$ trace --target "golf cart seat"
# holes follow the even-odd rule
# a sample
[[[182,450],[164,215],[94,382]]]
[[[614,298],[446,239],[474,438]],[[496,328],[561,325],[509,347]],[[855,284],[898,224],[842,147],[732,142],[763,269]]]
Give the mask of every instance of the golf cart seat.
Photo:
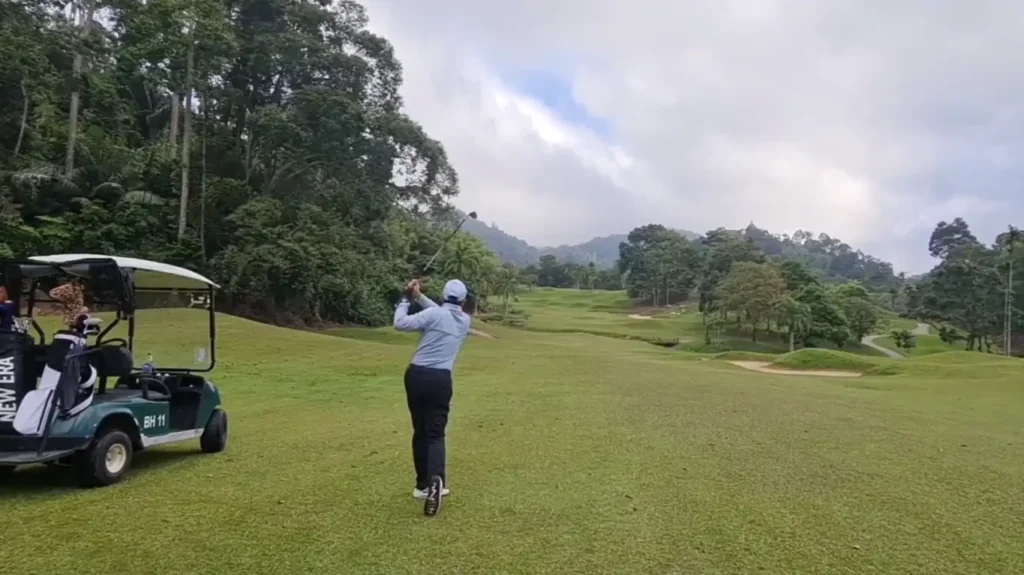
[[[150,376],[134,373],[128,373],[119,376],[114,388],[115,394],[122,395],[126,393],[133,394],[140,394],[146,399],[153,401],[170,401],[173,395],[173,391],[169,385],[166,378],[159,376]]]
[[[96,368],[100,381],[100,392],[105,391],[107,379],[111,377],[123,377],[132,373],[134,357],[128,348],[115,345],[101,345],[91,349],[90,363]]]
[[[133,355],[128,348],[116,345],[101,345],[92,349],[90,362],[96,370],[99,378],[97,397],[104,399],[111,400],[128,395],[134,395],[142,391],[138,381],[138,377],[133,372]],[[155,389],[148,389],[142,394],[148,399],[156,401],[164,401],[169,400],[170,396]],[[113,393],[107,390],[108,378],[117,378],[117,383]]]

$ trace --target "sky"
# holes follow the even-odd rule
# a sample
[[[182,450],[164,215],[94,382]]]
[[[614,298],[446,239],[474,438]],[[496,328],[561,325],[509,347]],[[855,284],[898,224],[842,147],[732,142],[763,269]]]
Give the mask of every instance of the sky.
[[[456,205],[535,245],[575,243],[653,223],[695,231],[754,224],[777,233],[823,232],[894,264],[898,272],[921,273],[936,263],[927,254],[927,240],[937,222],[963,216],[980,239],[989,242],[1010,224],[1024,226],[1024,31],[1024,2],[1015,0],[551,0],[364,0],[373,30],[391,41],[403,66],[405,111],[444,145],[461,181]]]

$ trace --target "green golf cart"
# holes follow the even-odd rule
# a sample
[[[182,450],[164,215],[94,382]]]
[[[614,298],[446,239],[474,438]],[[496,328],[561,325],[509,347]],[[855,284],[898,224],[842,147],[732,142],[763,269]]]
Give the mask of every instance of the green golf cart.
[[[85,254],[38,256],[22,261],[0,261],[0,281],[7,291],[9,301],[0,303],[0,359],[0,484],[19,467],[35,464],[74,467],[82,486],[107,486],[124,478],[136,452],[152,447],[197,439],[203,452],[216,453],[225,449],[228,437],[228,422],[217,387],[203,376],[214,368],[216,340],[214,294],[218,286],[200,274],[176,266],[134,258]],[[157,299],[189,298],[190,314],[199,314],[209,330],[208,349],[196,350],[198,368],[155,365],[150,357],[140,366],[135,356],[137,301],[144,296]],[[59,303],[49,293],[54,287],[71,282],[84,288],[90,313],[79,316],[74,326],[54,331],[49,341],[39,322],[47,323],[40,309]],[[125,335],[111,338],[116,327]]]

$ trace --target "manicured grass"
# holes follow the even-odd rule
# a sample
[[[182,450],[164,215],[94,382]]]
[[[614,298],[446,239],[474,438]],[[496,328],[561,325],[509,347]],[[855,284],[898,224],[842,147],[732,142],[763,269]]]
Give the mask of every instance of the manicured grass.
[[[69,476],[39,468],[22,469],[0,489],[0,565],[5,573],[709,573],[1024,573],[1024,442],[1024,369],[1020,360],[933,356],[899,361],[901,376],[845,379],[754,374],[718,361],[684,361],[698,356],[638,342],[588,335],[539,333],[488,326],[500,339],[471,338],[458,362],[448,442],[451,495],[440,517],[428,521],[411,497],[410,427],[401,377],[413,347],[376,330],[338,332],[344,337],[283,330],[223,316],[217,374],[232,425],[232,439],[224,454],[204,455],[192,444],[138,454],[135,471],[124,484],[98,490],[77,491]],[[161,331],[164,346],[190,345],[203,320],[190,312],[162,312],[177,329]]]

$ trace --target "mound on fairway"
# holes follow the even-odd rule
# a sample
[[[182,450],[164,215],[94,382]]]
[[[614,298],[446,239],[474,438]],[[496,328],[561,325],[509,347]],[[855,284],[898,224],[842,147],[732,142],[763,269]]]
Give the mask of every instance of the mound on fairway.
[[[877,366],[878,362],[869,361],[863,357],[838,351],[808,348],[788,353],[775,358],[772,362],[772,367],[796,370],[816,370],[820,371],[829,370],[845,371],[862,373]]]
[[[470,338],[458,360],[447,442],[451,493],[440,516],[428,521],[412,495],[411,429],[401,377],[416,341],[348,332],[342,337],[286,330],[221,316],[217,369],[210,377],[221,387],[233,434],[226,452],[208,457],[190,444],[137,453],[129,480],[112,488],[82,492],[62,469],[26,468],[0,481],[0,564],[2,573],[260,574],[265,573],[1019,573],[1024,552],[1024,447],[1022,370],[1014,364],[981,370],[970,364],[893,378],[834,379],[756,375],[711,361],[680,361],[683,355],[633,340],[494,328],[501,339]],[[168,317],[173,328],[153,331],[174,347],[204,328],[202,313]],[[947,379],[949,369],[963,370],[963,378]]]
[[[729,361],[745,361],[770,363],[775,360],[776,356],[772,354],[754,352],[738,351],[727,351],[711,355],[711,359]]]

